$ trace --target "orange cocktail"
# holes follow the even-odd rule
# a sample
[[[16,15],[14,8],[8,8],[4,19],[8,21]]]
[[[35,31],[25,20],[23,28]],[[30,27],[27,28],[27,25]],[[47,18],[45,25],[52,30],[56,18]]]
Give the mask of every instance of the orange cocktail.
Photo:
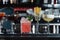
[[[5,15],[5,13],[4,12],[0,12],[0,21]]]
[[[38,15],[40,14],[41,10],[41,8],[39,7],[34,7],[34,11],[35,15],[39,16]]]

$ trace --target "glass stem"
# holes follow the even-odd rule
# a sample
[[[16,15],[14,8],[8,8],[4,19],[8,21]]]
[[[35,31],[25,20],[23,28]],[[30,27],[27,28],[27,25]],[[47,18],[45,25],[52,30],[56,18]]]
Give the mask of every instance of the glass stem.
[[[36,33],[38,33],[39,21],[37,19],[36,29]]]
[[[1,33],[1,26],[2,28],[1,24],[1,20],[0,23],[0,35]]]
[[[48,25],[48,35],[50,33],[49,26],[49,21],[47,27]]]

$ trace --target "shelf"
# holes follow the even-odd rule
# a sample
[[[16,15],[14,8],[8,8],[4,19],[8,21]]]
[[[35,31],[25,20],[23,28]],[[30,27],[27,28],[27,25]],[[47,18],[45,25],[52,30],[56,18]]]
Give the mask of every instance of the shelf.
[[[53,8],[60,8],[60,4],[53,4],[55,5],[49,4],[43,4],[44,7]]]
[[[22,3],[18,4],[0,4],[0,7],[33,7],[35,6],[34,3]],[[23,4],[23,5],[22,6],[22,4]],[[29,6],[27,6],[27,5],[28,5]]]
[[[43,4],[44,7],[48,7],[51,8],[54,7],[50,4]]]

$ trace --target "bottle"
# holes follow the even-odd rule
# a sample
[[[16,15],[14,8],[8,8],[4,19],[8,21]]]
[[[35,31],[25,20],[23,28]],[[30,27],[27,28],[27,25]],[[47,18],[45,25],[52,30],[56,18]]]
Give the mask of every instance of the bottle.
[[[31,3],[35,2],[33,1],[35,0],[31,0]]]
[[[44,3],[48,3],[48,0],[44,0]]]
[[[10,0],[10,4],[16,4],[17,2],[17,0]]]
[[[8,0],[3,0],[3,4],[8,4]]]
[[[28,0],[21,0],[22,3],[24,3],[28,2]]]
[[[6,4],[8,4],[8,0],[6,0]]]
[[[2,0],[0,0],[0,4],[2,4]]]
[[[60,4],[60,0],[56,0],[57,4]]]
[[[5,4],[5,0],[3,0],[3,4]]]
[[[13,0],[10,0],[10,4],[13,4]]]
[[[53,2],[52,0],[48,0],[48,4],[52,4],[50,3]]]
[[[56,3],[53,1],[55,0],[52,0],[51,3],[52,4]]]
[[[58,3],[57,2],[57,0],[54,0],[54,4]]]

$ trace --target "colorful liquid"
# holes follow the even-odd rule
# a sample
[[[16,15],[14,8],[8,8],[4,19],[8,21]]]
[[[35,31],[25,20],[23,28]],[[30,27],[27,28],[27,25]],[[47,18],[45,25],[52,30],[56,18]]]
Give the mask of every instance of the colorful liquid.
[[[39,14],[41,10],[41,8],[39,7],[34,7],[34,12],[36,15],[40,15]]]
[[[47,22],[49,22],[53,20],[55,18],[50,18],[45,15],[44,14],[43,20]]]
[[[23,23],[21,24],[22,28],[22,33],[29,33],[31,30],[30,26],[31,28],[31,24],[27,23]]]
[[[21,33],[30,33],[31,31],[31,22],[25,19],[26,20],[21,20]]]
[[[0,12],[0,19],[2,19],[5,15],[5,13],[4,12]]]

